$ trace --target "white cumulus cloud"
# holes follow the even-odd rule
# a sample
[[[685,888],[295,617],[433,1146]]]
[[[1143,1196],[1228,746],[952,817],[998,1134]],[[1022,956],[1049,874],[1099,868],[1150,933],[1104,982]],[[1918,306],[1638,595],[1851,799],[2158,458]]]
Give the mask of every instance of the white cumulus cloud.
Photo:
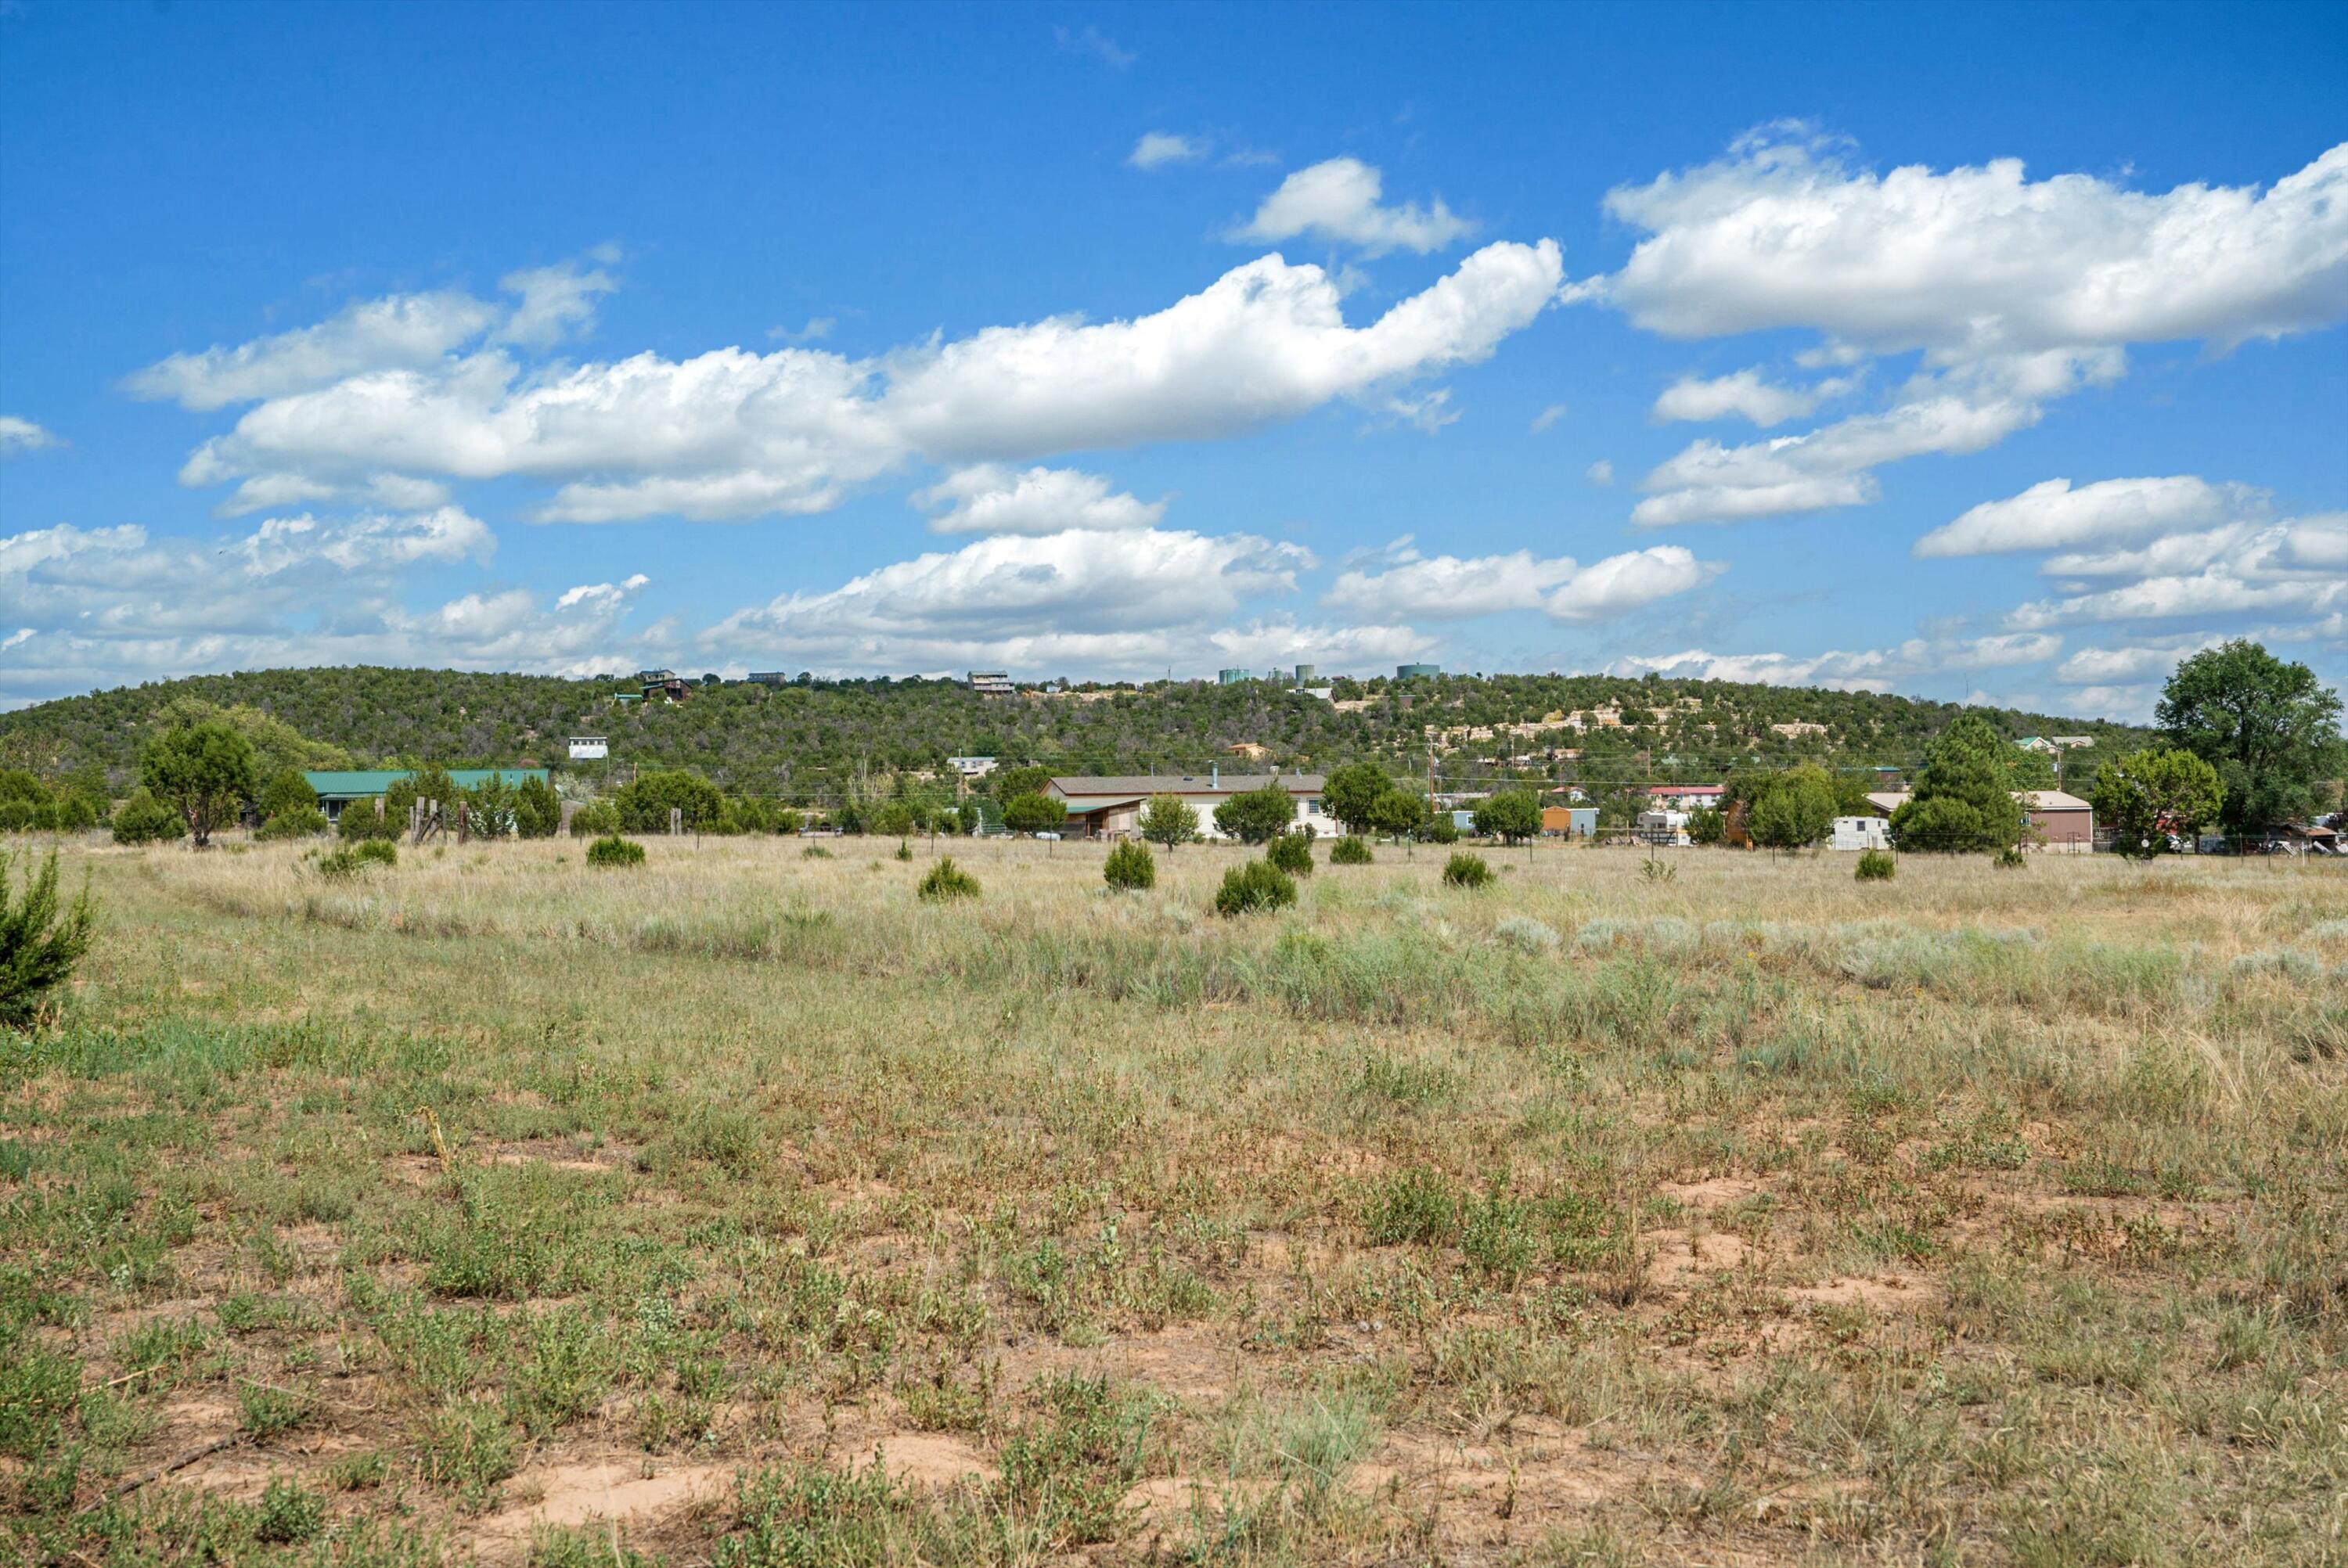
[[[1910,167],[1878,175],[1779,127],[1740,142],[1724,160],[1611,192],[1606,210],[1644,234],[1619,273],[1574,286],[1568,297],[1609,301],[1647,329],[1687,339],[1784,328],[1816,330],[1826,341],[1799,358],[1814,366],[1862,364],[1865,355],[1921,351],[1921,365],[1882,413],[1860,415],[1808,434],[1732,449],[1700,441],[1652,474],[1636,519],[1647,525],[1730,520],[1865,503],[1878,494],[1871,469],[1911,456],[1975,452],[2039,421],[2047,402],[2124,374],[2127,344],[2188,339],[2221,347],[2317,329],[2348,318],[2348,143],[2332,149],[2268,188],[2190,185],[2148,194],[2082,174],[2030,181],[2014,159],[1946,170]],[[1747,395],[1746,413],[1781,413],[1788,404]],[[1695,411],[1725,401],[1692,384],[1685,405]]]
[[[1653,409],[1653,418],[1663,422],[1708,422],[1735,416],[1765,428],[1813,412],[1821,402],[1847,392],[1853,383],[1838,377],[1807,388],[1786,386],[1766,381],[1758,369],[1746,369],[1712,379],[1683,378],[1660,395]]]
[[[1646,233],[1607,293],[1642,325],[1673,337],[1709,337],[1784,327],[1812,328],[1883,352],[1919,347],[2024,351],[2190,339],[2227,343],[2310,330],[2348,316],[2348,142],[2333,148],[2268,189],[2188,184],[2155,195],[2078,173],[2030,181],[2017,159],[1941,170],[1910,165],[1879,176],[1801,142],[1765,137],[1742,142],[1727,159],[1610,193],[1606,210]]]
[[[354,374],[394,368],[424,369],[489,330],[499,320],[499,308],[459,292],[406,294],[355,303],[326,322],[230,347],[217,346],[195,354],[176,354],[128,377],[125,387],[139,398],[174,400],[189,409],[206,411],[235,404],[277,397],[330,384]]]
[[[1016,667],[1135,675],[1271,657],[1325,659],[1334,666],[1413,657],[1431,641],[1404,625],[1301,626],[1284,618],[1246,613],[1251,600],[1294,592],[1297,574],[1316,564],[1309,550],[1246,535],[1215,537],[1155,528],[996,536],[882,567],[826,591],[791,593],[730,615],[701,635],[700,645],[714,655],[744,651],[832,669],[901,670],[1002,662]]]
[[[523,589],[483,586],[417,610],[407,600],[425,580],[416,574],[487,565],[497,542],[484,523],[454,507],[419,514],[272,518],[226,538],[156,538],[137,525],[83,530],[67,525],[0,538],[0,622],[15,623],[22,633],[0,668],[0,706],[108,684],[225,670],[355,662],[578,673],[625,665],[633,655],[621,624],[645,578],[572,589],[550,604]]]
[[[2173,532],[2212,525],[2259,505],[2260,494],[2239,485],[2214,485],[2192,476],[2104,480],[2075,487],[2067,477],[2045,480],[2009,498],[1982,503],[1917,540],[1912,552],[1920,558],[1957,557],[2047,549]]]
[[[1209,155],[1211,146],[1206,138],[1188,137],[1176,133],[1151,130],[1139,138],[1128,159],[1128,165],[1139,170],[1150,171],[1169,166],[1200,161]]]
[[[998,465],[983,464],[960,469],[912,496],[915,505],[935,511],[930,526],[939,533],[1047,534],[1076,529],[1152,528],[1162,519],[1167,502],[1146,503],[1127,493],[1112,492],[1107,478],[1081,471],[1035,466],[1018,472]]]
[[[1824,509],[1870,502],[1880,493],[1872,468],[1917,456],[1966,454],[1982,449],[2040,420],[2044,402],[2089,383],[2108,381],[2121,372],[2115,350],[1986,356],[1914,376],[1885,412],[1851,416],[1812,432],[1730,447],[1702,438],[1652,471],[1643,485],[1652,494],[1632,511],[1640,526],[1728,521]]]
[[[677,362],[651,354],[531,373],[500,347],[419,364],[380,365],[268,397],[190,457],[182,483],[258,485],[258,505],[312,498],[395,476],[425,482],[525,477],[556,484],[541,518],[591,523],[666,514],[711,519],[827,510],[853,487],[915,456],[954,464],[1025,459],[1071,450],[1233,435],[1484,358],[1546,307],[1562,272],[1557,246],[1495,243],[1466,258],[1453,272],[1359,328],[1345,324],[1337,285],[1321,268],[1265,256],[1151,316],[1095,323],[1058,317],[866,360],[800,346],[759,354],[728,347]],[[213,352],[240,364],[247,350]]]
[[[1725,569],[1720,564],[1700,561],[1683,547],[1661,547],[1613,556],[1584,568],[1570,557],[1540,559],[1528,550],[1476,558],[1406,556],[1383,570],[1349,569],[1341,574],[1323,601],[1330,607],[1369,617],[1455,619],[1517,610],[1537,610],[1563,620],[1594,620],[1622,614],[1700,586]]]
[[[33,421],[15,415],[0,415],[0,457],[14,456],[62,445],[60,438]]]
[[[1807,657],[1775,652],[1717,654],[1698,648],[1672,654],[1621,659],[1608,666],[1608,673],[1636,676],[1652,670],[1670,678],[1818,686],[1836,690],[1890,691],[1898,682],[1945,673],[2014,667],[2043,661],[2061,651],[2062,637],[2045,632],[1996,634],[1972,639],[1953,638],[1911,639],[1890,648],[1830,651]]]
[[[1292,173],[1264,200],[1251,220],[1231,231],[1233,241],[1275,242],[1306,235],[1355,247],[1373,256],[1403,248],[1425,255],[1443,249],[1473,233],[1476,225],[1453,214],[1438,197],[1425,209],[1412,202],[1391,206],[1382,204],[1383,184],[1380,170],[1357,159],[1341,156]]]

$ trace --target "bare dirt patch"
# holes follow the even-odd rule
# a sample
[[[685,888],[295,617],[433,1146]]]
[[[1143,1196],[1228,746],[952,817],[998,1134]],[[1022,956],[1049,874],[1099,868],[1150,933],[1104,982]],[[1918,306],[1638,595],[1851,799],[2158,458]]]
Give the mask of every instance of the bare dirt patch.
[[[943,1489],[961,1484],[974,1477],[983,1482],[994,1480],[997,1469],[967,1441],[952,1435],[930,1432],[904,1431],[887,1434],[864,1446],[855,1456],[855,1468],[860,1471],[879,1463],[892,1481],[933,1489]]]
[[[1757,1194],[1764,1190],[1764,1184],[1754,1178],[1717,1176],[1704,1180],[1686,1183],[1667,1182],[1657,1184],[1656,1192],[1690,1208],[1706,1210],[1725,1207]]]
[[[656,1465],[641,1458],[563,1463],[521,1473],[510,1485],[517,1493],[537,1492],[536,1500],[504,1510],[483,1522],[477,1532],[484,1547],[527,1542],[533,1529],[542,1525],[574,1526],[602,1520],[623,1523],[668,1516],[724,1491],[736,1474],[733,1467],[722,1464]]]

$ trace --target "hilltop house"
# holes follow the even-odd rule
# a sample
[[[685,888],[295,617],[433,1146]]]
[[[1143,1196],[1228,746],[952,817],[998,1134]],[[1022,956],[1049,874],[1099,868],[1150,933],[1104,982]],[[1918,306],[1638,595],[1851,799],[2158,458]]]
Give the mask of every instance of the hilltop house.
[[[1707,809],[1718,809],[1724,803],[1726,792],[1724,784],[1659,784],[1647,787],[1646,793],[1652,807],[1657,810],[1684,813]]]
[[[1198,813],[1200,837],[1213,841],[1226,838],[1213,822],[1214,808],[1229,798],[1277,782],[1294,798],[1295,825],[1326,836],[1342,831],[1323,811],[1323,774],[1221,774],[1218,764],[1206,775],[1057,775],[1047,782],[1046,794],[1067,804],[1066,835],[1072,837],[1138,837],[1140,812],[1149,798],[1159,794],[1177,795]]]

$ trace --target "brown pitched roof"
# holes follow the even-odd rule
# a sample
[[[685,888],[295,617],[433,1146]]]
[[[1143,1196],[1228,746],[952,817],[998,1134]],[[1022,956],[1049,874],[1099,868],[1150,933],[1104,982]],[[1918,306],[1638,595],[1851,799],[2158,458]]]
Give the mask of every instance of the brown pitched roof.
[[[1210,773],[1182,775],[1058,775],[1049,780],[1050,788],[1066,799],[1138,799],[1155,794],[1197,795],[1243,793],[1276,781],[1292,794],[1319,794],[1323,787],[1323,774],[1262,774],[1230,773],[1216,778]]]

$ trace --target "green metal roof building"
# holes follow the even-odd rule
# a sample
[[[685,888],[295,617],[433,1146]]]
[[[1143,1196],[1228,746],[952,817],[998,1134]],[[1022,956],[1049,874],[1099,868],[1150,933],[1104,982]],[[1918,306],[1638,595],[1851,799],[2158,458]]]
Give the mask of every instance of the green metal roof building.
[[[321,811],[331,820],[338,820],[342,809],[351,802],[381,798],[394,784],[415,775],[412,769],[305,772],[304,778],[319,798]],[[449,777],[460,790],[471,790],[489,779],[498,778],[510,787],[519,786],[525,779],[550,780],[550,772],[546,768],[449,769]]]

